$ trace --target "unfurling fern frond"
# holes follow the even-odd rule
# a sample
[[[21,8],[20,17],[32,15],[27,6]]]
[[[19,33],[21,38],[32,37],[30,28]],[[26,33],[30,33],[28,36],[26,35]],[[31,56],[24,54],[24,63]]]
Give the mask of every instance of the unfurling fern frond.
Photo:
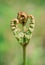
[[[19,12],[16,19],[13,19],[11,22],[11,28],[17,40],[18,40],[20,44],[25,45],[26,43],[26,46],[29,42],[32,36],[32,33],[34,29],[35,25],[35,21],[34,16],[30,15],[29,16],[25,13],[23,12]],[[25,26],[28,20],[29,18],[30,20],[29,27],[24,33],[24,28],[25,30],[24,26],[25,27],[27,26]],[[21,23],[23,27],[23,32],[22,30],[21,32],[21,30],[18,26],[19,23]]]

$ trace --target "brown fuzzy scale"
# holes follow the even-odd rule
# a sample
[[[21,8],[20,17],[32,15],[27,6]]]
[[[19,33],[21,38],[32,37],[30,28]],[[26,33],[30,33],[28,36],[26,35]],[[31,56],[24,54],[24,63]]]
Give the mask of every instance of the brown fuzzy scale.
[[[23,25],[27,22],[28,18],[27,14],[24,12],[18,12],[17,18],[22,25]]]

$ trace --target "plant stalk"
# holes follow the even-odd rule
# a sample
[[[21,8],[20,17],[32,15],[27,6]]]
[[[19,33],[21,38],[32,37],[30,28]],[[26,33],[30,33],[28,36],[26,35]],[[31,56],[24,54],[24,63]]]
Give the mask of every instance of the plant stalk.
[[[23,65],[26,65],[26,46],[23,46]]]

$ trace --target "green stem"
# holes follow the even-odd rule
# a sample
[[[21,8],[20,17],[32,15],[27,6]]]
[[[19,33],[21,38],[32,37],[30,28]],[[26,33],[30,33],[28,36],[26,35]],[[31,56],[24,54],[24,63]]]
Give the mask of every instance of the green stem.
[[[23,46],[23,65],[26,65],[26,46]]]

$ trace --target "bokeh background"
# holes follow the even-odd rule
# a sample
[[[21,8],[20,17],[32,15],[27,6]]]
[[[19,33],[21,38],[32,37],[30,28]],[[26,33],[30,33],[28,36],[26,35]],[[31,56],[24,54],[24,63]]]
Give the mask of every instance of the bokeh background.
[[[36,24],[35,25],[35,29],[33,33],[33,35],[29,44],[27,47],[26,52],[26,65],[45,65],[45,0],[0,0],[0,65],[22,65],[22,60],[23,62],[22,56],[22,52],[23,54],[22,48],[19,44],[17,40],[15,38],[11,30],[10,25],[10,21],[14,18],[16,18],[18,11],[23,11],[28,13],[26,14],[31,14],[35,16]]]

